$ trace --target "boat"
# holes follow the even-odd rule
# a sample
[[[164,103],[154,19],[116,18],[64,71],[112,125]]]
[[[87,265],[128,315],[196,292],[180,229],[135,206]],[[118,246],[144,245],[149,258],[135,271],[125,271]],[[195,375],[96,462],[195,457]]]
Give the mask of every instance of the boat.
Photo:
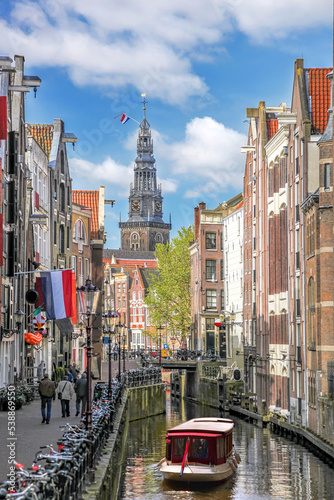
[[[166,434],[166,456],[159,462],[160,470],[165,480],[192,483],[216,483],[228,480],[236,471],[241,460],[233,444],[233,432],[234,422],[230,419],[211,417],[196,418],[180,424],[168,430]]]

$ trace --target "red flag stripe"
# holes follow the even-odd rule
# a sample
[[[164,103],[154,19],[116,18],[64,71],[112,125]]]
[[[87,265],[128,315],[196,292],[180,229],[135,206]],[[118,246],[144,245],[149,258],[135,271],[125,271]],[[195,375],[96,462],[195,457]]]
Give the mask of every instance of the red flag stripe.
[[[6,140],[7,138],[7,100],[6,96],[0,96],[0,140]]]

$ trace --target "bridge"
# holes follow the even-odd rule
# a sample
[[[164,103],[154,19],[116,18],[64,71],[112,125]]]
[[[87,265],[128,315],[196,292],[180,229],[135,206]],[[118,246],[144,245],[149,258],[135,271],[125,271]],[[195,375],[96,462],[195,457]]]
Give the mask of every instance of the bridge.
[[[169,359],[161,358],[161,364],[159,359],[153,359],[149,360],[150,364],[157,366],[161,366],[161,368],[169,370],[181,370],[196,371],[198,361],[194,360],[181,360]]]

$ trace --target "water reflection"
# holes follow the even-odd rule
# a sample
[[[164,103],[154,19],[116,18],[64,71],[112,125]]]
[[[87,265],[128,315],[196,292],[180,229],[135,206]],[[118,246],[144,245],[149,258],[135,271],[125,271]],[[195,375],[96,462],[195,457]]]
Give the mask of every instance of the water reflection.
[[[187,485],[173,486],[164,481],[157,464],[164,455],[166,429],[186,420],[201,416],[223,416],[217,410],[172,399],[167,398],[167,414],[130,424],[128,434],[126,455],[128,459],[124,465],[123,481],[119,499],[144,499],[155,498],[163,500],[180,499],[193,500],[197,499],[250,500],[278,499],[287,500],[325,500],[333,498],[331,494],[334,490],[334,471],[302,447],[283,438],[272,434],[267,429],[263,430],[234,417],[235,424],[234,437],[235,446],[241,457],[241,463],[235,476],[225,483],[211,487],[205,486],[201,489],[192,490]]]

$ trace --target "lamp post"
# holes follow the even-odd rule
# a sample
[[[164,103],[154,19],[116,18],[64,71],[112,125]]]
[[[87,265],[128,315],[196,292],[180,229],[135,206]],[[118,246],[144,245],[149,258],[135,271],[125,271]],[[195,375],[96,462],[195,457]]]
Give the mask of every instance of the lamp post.
[[[159,364],[161,367],[162,355],[162,350],[161,337],[162,333],[161,335],[161,330],[163,330],[163,327],[160,325],[158,328],[157,326],[157,330],[159,330],[159,342],[160,346],[159,359]]]
[[[120,382],[121,370],[121,328],[124,326],[121,324],[121,320],[118,321],[120,322],[116,325],[118,333],[118,378]]]
[[[109,401],[111,401],[112,395],[112,360],[111,339],[111,334],[113,333],[111,329],[112,315],[111,311],[109,310],[107,314],[104,315],[105,325],[105,333],[108,333],[109,337],[108,342],[108,397]]]
[[[92,392],[91,363],[93,347],[92,342],[92,316],[95,316],[99,297],[100,291],[97,287],[93,286],[90,278],[87,278],[85,285],[77,289],[78,293],[81,295],[82,301],[78,301],[83,304],[83,309],[81,312],[81,316],[86,325],[87,341],[86,349],[87,353],[87,400],[86,423],[86,429],[91,439],[92,439]],[[93,464],[93,443],[89,444],[90,449],[88,465],[88,476],[91,483],[95,481],[95,474]]]
[[[126,336],[125,332],[127,327],[124,324],[123,326],[123,372],[124,374],[126,370],[125,357],[126,354],[125,349],[125,344]]]
[[[25,314],[22,310],[18,310],[14,315],[15,322],[16,328],[14,329],[8,329],[1,327],[1,329],[2,337],[6,338],[10,338],[11,336],[15,334],[19,334],[21,329],[21,325],[23,321]]]

